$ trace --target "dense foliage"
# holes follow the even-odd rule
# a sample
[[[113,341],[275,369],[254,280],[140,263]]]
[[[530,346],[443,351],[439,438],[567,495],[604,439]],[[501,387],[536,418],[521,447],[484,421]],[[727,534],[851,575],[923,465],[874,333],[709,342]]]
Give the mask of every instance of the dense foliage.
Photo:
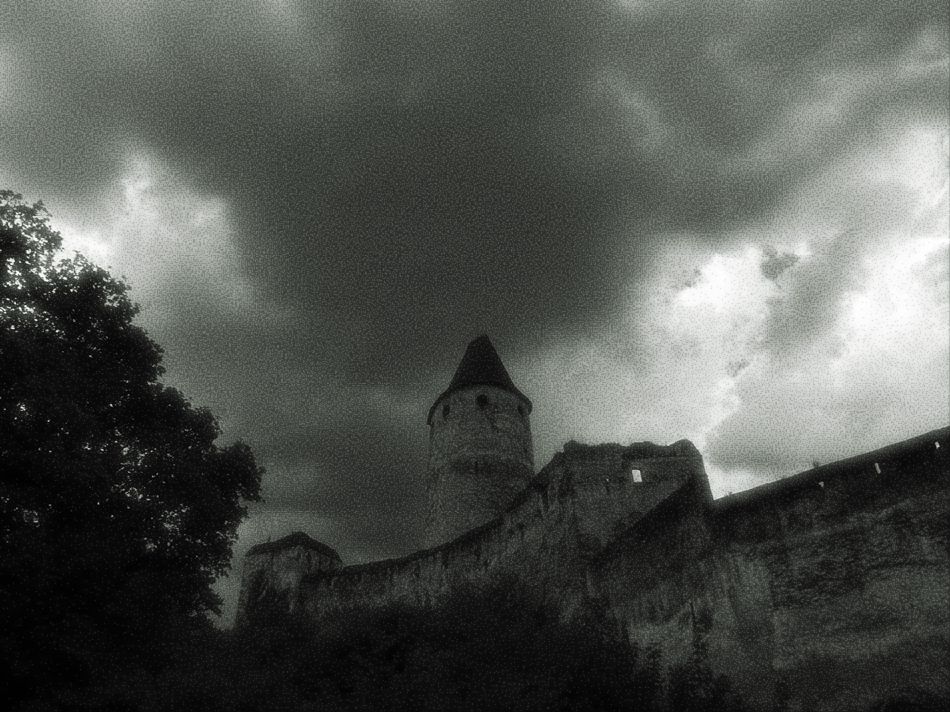
[[[430,610],[397,605],[376,612],[354,611],[340,615],[314,632],[304,621],[279,620],[247,630],[222,634],[196,644],[179,665],[133,687],[110,691],[115,708],[146,711],[199,709],[220,712],[251,710],[334,712],[342,710],[391,711],[462,710],[475,712],[545,710],[672,712],[678,709],[672,702],[688,702],[689,708],[735,712],[745,709],[724,680],[716,678],[701,659],[677,669],[675,682],[657,654],[635,651],[604,628],[602,616],[591,610],[569,623],[560,620],[554,608],[540,601],[515,580],[505,580],[487,589],[458,591],[443,604]]]
[[[170,632],[200,621],[220,604],[210,585],[227,567],[238,524],[245,513],[240,501],[257,499],[261,472],[246,444],[217,447],[218,425],[209,411],[192,407],[180,392],[160,384],[162,351],[133,320],[138,309],[128,298],[126,285],[79,255],[64,259],[59,253],[61,242],[41,204],[29,205],[13,192],[0,191],[0,667],[5,678],[0,685],[35,706],[46,695],[56,704],[56,688],[77,691],[123,666],[151,664]]]
[[[458,591],[438,607],[424,609],[398,605],[374,612],[354,611],[342,614],[315,630],[304,621],[286,618],[237,632],[205,631],[178,644],[178,662],[150,675],[118,679],[96,690],[95,703],[82,709],[120,710],[124,712],[254,712],[430,711],[527,712],[582,711],[641,712],[742,712],[748,709],[724,677],[714,674],[708,663],[704,623],[698,618],[691,660],[668,668],[657,652],[633,649],[615,636],[596,610],[587,610],[569,623],[559,619],[554,610],[513,579],[483,589]],[[871,706],[868,712],[937,712],[946,709],[945,702],[925,694],[907,694]],[[790,712],[785,700],[776,699],[774,712]]]

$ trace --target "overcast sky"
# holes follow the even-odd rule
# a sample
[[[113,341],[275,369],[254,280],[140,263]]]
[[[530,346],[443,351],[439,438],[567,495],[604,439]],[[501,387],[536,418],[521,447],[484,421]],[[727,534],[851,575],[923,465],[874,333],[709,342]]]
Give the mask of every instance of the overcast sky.
[[[266,467],[265,501],[242,527],[238,555],[253,543],[301,528],[356,562],[411,552],[421,535],[428,406],[448,382],[469,338],[489,332],[518,387],[530,397],[538,468],[570,438],[586,442],[691,439],[702,450],[717,493],[725,494],[945,425],[948,414],[948,21],[946,0],[549,1],[473,0],[44,1],[5,5],[0,32],[0,185],[45,201],[68,245],[129,279],[144,328],[165,348],[166,381],[218,415],[227,439],[244,438]]]

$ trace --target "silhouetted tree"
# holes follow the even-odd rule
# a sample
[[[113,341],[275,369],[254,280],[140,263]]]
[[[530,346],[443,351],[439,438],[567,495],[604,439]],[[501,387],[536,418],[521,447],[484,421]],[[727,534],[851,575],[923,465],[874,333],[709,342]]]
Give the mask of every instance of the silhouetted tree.
[[[220,603],[209,586],[227,567],[238,524],[245,512],[240,500],[257,500],[261,473],[247,445],[215,446],[219,426],[209,411],[192,407],[180,392],[160,384],[162,350],[132,321],[138,310],[128,297],[126,284],[80,256],[60,257],[61,236],[51,228],[43,204],[29,205],[11,191],[0,191],[0,666],[7,676],[0,684],[16,685],[25,698],[50,685],[84,686],[114,663],[155,656],[167,631],[216,609]]]

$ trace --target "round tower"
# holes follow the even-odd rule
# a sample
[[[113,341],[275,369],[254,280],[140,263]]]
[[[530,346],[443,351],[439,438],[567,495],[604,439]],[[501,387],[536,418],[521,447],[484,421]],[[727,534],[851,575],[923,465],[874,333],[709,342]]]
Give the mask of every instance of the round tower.
[[[427,494],[428,507],[425,531],[425,546],[434,546],[450,540],[498,516],[526,486],[534,474],[533,451],[529,417],[532,407],[530,400],[516,388],[488,337],[483,335],[470,342],[449,386],[436,400],[429,412],[427,422],[430,429]]]
[[[303,532],[295,532],[276,541],[258,544],[250,548],[245,556],[235,626],[241,627],[271,618],[294,614],[298,604],[299,587],[302,579],[307,575],[322,571],[335,571],[342,567],[341,559],[335,550],[313,539]]]

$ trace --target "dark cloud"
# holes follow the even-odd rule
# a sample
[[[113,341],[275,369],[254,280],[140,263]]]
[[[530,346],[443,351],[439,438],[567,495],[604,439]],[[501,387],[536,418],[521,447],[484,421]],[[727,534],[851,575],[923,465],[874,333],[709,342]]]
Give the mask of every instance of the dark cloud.
[[[200,269],[165,274],[161,310],[143,315],[168,351],[171,377],[258,449],[271,469],[267,493],[274,510],[296,503],[366,524],[379,549],[408,548],[420,492],[425,407],[447,381],[467,339],[488,330],[507,361],[523,360],[561,341],[592,339],[619,329],[631,285],[649,273],[672,234],[719,244],[768,213],[838,158],[900,125],[944,126],[947,118],[945,1],[651,3],[485,0],[449,2],[167,2],[132,6],[118,0],[95,5],[37,1],[6,8],[0,34],[0,76],[14,78],[1,108],[0,167],[70,210],[101,209],[130,152],[141,147],[167,163],[190,192],[225,200],[239,274],[254,294],[253,308],[237,312],[210,298]],[[778,347],[810,338],[827,320],[852,280],[864,227],[846,224],[828,252],[796,265],[778,255],[763,270],[798,273],[775,308],[767,339]],[[854,216],[878,198],[856,195]]]
[[[788,269],[794,266],[800,259],[798,255],[788,252],[780,252],[771,246],[766,246],[763,251],[763,258],[760,264],[760,269],[763,275],[768,279],[775,281]]]
[[[941,201],[886,180],[876,182],[865,177],[861,181],[835,178],[836,189],[825,188],[826,209],[813,212],[829,226],[848,224],[854,227],[821,240],[813,253],[789,266],[782,274],[762,325],[763,335],[751,346],[752,360],[735,371],[734,407],[708,433],[704,456],[717,469],[745,472],[748,486],[807,468],[812,461],[828,462],[882,446],[944,424],[950,416],[948,377],[948,276],[946,182]],[[857,185],[864,187],[865,196],[854,196]],[[912,154],[908,162],[922,160]]]
[[[246,323],[226,314],[207,309],[156,324],[161,332],[152,334],[165,346],[169,379],[199,403],[210,406],[226,425],[225,437],[247,437],[268,470],[263,489],[264,502],[254,510],[261,513],[310,508],[333,519],[337,526],[333,543],[350,560],[372,553],[389,557],[413,549],[421,534],[425,463],[427,448],[425,418],[429,400],[445,385],[431,380],[420,392],[344,383],[287,353],[286,344],[293,341],[292,327]]]
[[[380,381],[411,378],[420,366],[447,366],[444,351],[477,331],[490,330],[522,350],[576,331],[613,310],[625,283],[649,262],[651,232],[678,226],[709,229],[746,220],[767,208],[806,174],[895,110],[942,113],[946,93],[931,74],[868,87],[839,120],[807,137],[816,147],[804,155],[788,145],[761,165],[750,157],[757,144],[787,127],[790,113],[815,95],[822,80],[852,71],[875,72],[909,53],[924,31],[946,17],[945,3],[700,4],[625,15],[623,4],[553,2],[525,4],[486,0],[443,4],[352,2],[300,4],[283,17],[257,3],[170,3],[130,12],[120,4],[103,16],[52,5],[11,23],[8,39],[25,58],[29,90],[12,156],[66,191],[92,187],[115,176],[114,157],[122,141],[141,141],[155,148],[209,192],[226,196],[238,216],[238,246],[245,271],[270,300],[291,305],[310,322],[295,346],[344,378]],[[631,97],[650,108],[665,138],[650,151],[640,140],[649,128],[623,101]],[[621,246],[629,248],[629,230],[645,243],[621,269]]]
[[[898,184],[887,182],[872,184],[865,178],[863,183],[844,182],[834,189],[826,189],[825,204],[815,206],[815,213],[823,216],[832,229],[848,228],[821,243],[820,249],[799,264],[791,263],[789,277],[779,297],[772,300],[769,319],[766,325],[765,342],[774,352],[784,357],[795,355],[835,328],[842,301],[847,295],[862,286],[867,274],[866,258],[899,228],[905,227],[913,213],[915,194]],[[767,258],[762,267],[763,272],[776,269],[775,258]],[[864,194],[854,195],[855,190]]]

